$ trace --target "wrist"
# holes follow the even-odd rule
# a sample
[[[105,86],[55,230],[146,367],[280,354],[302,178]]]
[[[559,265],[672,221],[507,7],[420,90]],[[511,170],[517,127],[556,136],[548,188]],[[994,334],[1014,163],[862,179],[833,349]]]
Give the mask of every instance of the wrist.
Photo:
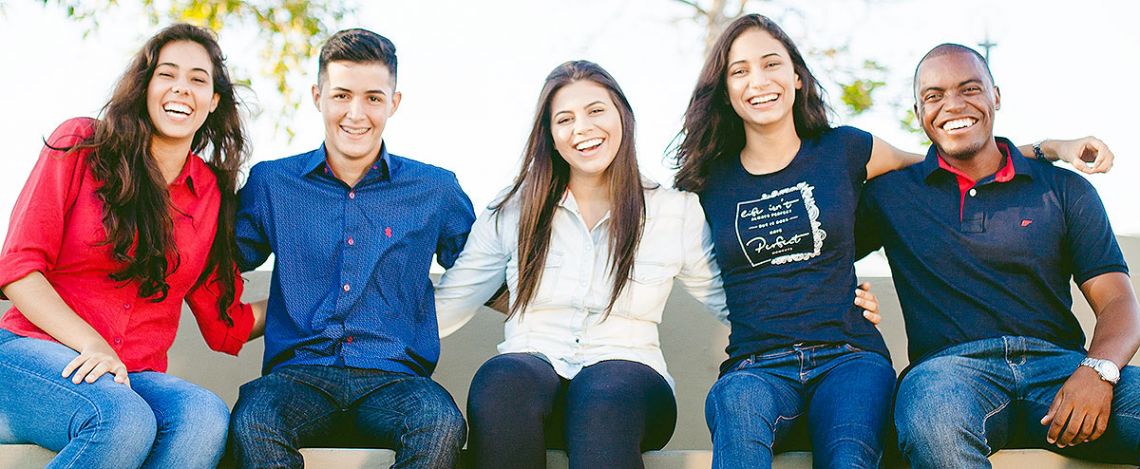
[[[1054,141],[1046,139],[1040,140],[1032,144],[1034,152],[1033,158],[1045,161],[1050,161],[1049,155],[1053,155],[1054,159],[1058,159],[1058,153],[1055,148]]]
[[[1118,383],[1121,375],[1119,367],[1113,362],[1109,360],[1101,359],[1090,357],[1086,357],[1080,363],[1078,368],[1088,368],[1095,372],[1099,377],[1103,381],[1113,385]]]

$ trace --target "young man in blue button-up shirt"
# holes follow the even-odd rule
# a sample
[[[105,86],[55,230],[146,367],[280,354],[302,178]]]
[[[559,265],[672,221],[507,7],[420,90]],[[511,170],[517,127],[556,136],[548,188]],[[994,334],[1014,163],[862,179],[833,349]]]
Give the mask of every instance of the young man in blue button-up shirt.
[[[993,122],[1001,97],[982,56],[961,45],[944,44],[927,53],[916,72],[916,113],[933,144],[925,162],[876,178],[865,187],[858,216],[860,252],[883,245],[890,261],[906,323],[911,366],[900,381],[895,411],[901,451],[912,467],[989,467],[988,455],[1005,447],[1047,448],[1069,456],[1137,465],[1140,457],[1140,369],[1126,365],[1140,346],[1140,312],[1123,257],[1097,193],[1083,177],[1039,160],[1026,159],[1007,139],[993,137]],[[1082,330],[1071,310],[1070,279],[1074,279],[1098,318],[1088,351]]]
[[[388,39],[367,30],[353,29],[336,33],[320,50],[318,83],[311,92],[325,125],[325,143],[315,151],[255,165],[241,193],[237,229],[242,270],[253,269],[275,253],[265,335],[264,376],[242,387],[231,421],[231,452],[242,467],[303,467],[299,447],[363,445],[395,449],[397,467],[453,467],[466,435],[465,423],[451,396],[430,378],[440,352],[432,286],[428,274],[433,255],[442,266],[451,267],[462,248],[474,218],[473,207],[451,172],[388,153],[382,139],[383,128],[400,104],[401,95],[396,89],[397,63],[394,46]]]

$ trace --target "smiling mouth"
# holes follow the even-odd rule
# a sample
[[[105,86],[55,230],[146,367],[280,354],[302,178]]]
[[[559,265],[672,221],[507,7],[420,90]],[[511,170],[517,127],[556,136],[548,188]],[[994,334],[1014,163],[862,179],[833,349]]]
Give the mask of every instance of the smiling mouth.
[[[772,93],[754,97],[748,100],[748,104],[755,106],[775,101],[779,97],[779,93]]]
[[[340,126],[340,129],[346,133],[357,136],[366,134],[370,129],[366,127],[364,128],[355,128]]]
[[[941,127],[944,131],[951,132],[958,130],[969,128],[977,123],[979,119],[973,118],[958,118],[944,123]]]
[[[192,113],[192,109],[187,105],[179,103],[168,103],[163,106],[163,112],[171,115],[175,117],[184,117],[188,116]]]
[[[591,151],[597,148],[604,142],[604,138],[595,138],[583,141],[575,145],[575,149],[582,152],[586,152]]]

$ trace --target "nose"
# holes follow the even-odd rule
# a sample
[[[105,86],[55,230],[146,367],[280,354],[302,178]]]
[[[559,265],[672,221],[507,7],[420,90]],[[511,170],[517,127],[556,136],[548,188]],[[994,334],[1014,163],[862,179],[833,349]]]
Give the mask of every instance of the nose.
[[[965,100],[959,93],[948,93],[943,100],[943,109],[947,111],[957,111],[965,108]]]
[[[573,130],[576,135],[582,135],[586,133],[590,130],[594,128],[594,126],[590,119],[575,119],[574,124]]]
[[[749,86],[753,88],[761,88],[765,86],[771,82],[769,75],[765,72],[761,70],[755,73],[749,74]]]
[[[348,105],[347,113],[347,117],[351,119],[356,119],[360,118],[364,116],[363,108],[364,104],[361,98],[357,98],[351,100]]]

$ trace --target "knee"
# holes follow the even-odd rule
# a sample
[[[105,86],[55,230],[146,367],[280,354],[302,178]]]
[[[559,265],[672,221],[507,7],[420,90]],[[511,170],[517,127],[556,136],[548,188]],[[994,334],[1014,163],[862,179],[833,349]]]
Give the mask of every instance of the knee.
[[[157,422],[153,410],[139,395],[128,392],[102,403],[92,405],[87,418],[82,421],[78,433],[89,433],[92,438],[115,446],[125,457],[148,454],[155,441],[157,430]]]
[[[545,386],[537,386],[533,384],[554,375],[553,369],[543,370],[530,361],[538,358],[513,354],[506,354],[494,357],[482,365],[472,380],[468,398],[468,411],[474,417],[486,414],[499,414],[505,412],[515,415],[540,416],[545,412],[545,399],[540,395]],[[549,368],[543,361],[542,366]]]
[[[177,442],[198,447],[222,447],[226,440],[230,419],[229,409],[221,399],[209,391],[201,390],[186,398],[182,399],[173,406],[169,422],[161,423]]]
[[[710,390],[706,400],[706,416],[711,420],[726,421],[753,415],[764,417],[767,413],[758,408],[758,404],[771,401],[770,393],[762,379],[745,373],[730,373],[717,380]]]
[[[412,433],[427,434],[435,446],[441,448],[461,448],[466,440],[467,426],[463,416],[455,405],[449,401],[446,405],[434,405],[429,409],[425,409],[408,419],[406,431]]]
[[[970,422],[975,419],[980,423],[984,417],[972,413],[959,394],[970,391],[946,379],[933,380],[928,376],[908,376],[900,387],[895,406],[894,421],[898,436],[899,449],[904,453],[923,452],[941,447],[949,447],[961,444],[963,436],[970,433]]]

